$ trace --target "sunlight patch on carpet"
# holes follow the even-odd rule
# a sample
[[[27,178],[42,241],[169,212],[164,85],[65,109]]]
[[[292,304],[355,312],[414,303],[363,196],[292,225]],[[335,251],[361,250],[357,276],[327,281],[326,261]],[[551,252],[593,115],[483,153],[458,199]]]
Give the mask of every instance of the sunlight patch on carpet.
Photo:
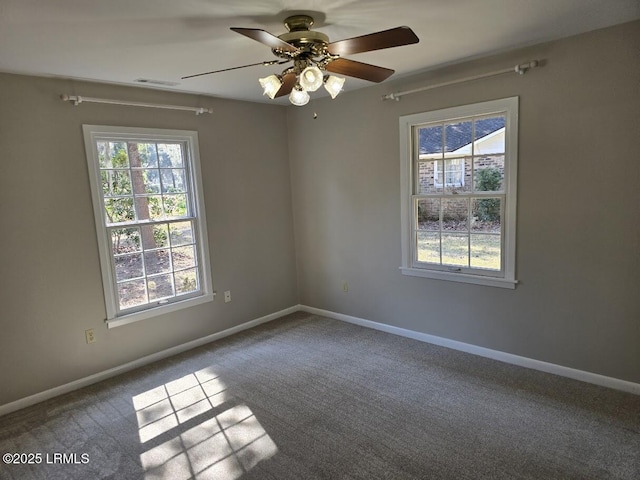
[[[277,447],[248,406],[243,404],[231,406],[212,417],[204,414],[232,400],[224,383],[210,367],[151,389],[131,398],[138,422],[140,442],[149,444],[149,448],[139,456],[145,472],[145,480],[160,478],[169,478],[177,480],[213,478],[236,479],[256,466],[260,461],[268,459],[277,453]],[[159,444],[157,437],[172,431],[176,433],[174,437]],[[194,420],[202,415],[202,421],[187,429],[181,424]]]

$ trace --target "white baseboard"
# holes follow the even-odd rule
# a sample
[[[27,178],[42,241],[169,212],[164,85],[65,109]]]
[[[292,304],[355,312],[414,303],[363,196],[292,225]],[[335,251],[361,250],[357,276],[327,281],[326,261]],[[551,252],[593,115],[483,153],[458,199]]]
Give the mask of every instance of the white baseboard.
[[[640,384],[606,376],[533,359],[503,352],[423,333],[401,328],[364,319],[307,306],[301,305],[300,310],[305,312],[338,320],[425,342],[512,364],[561,376],[638,395],[640,395]]]
[[[295,306],[261,317],[213,334],[149,355],[133,361],[57,387],[5,404],[0,406],[0,416],[5,415],[18,410],[55,397],[90,385],[162,359],[167,358],[239,332],[276,319],[300,310],[300,305]]]
[[[0,406],[0,417],[18,410],[107,379],[134,369],[178,354],[298,311],[302,311],[417,340],[528,368],[635,394],[640,396],[640,384],[524,357],[427,334],[321,309],[302,305],[296,305],[285,309],[236,326],[141,358],[113,368]]]

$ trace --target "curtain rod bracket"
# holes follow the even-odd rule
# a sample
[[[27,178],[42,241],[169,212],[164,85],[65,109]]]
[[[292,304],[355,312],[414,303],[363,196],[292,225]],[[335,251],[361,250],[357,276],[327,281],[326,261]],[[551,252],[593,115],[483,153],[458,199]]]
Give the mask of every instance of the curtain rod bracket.
[[[529,69],[534,68],[538,66],[538,60],[534,60],[527,63],[518,65],[515,66],[515,72],[521,75],[524,75]]]
[[[382,96],[382,100],[394,100],[397,102],[401,101],[400,100],[400,96],[394,93],[390,93]]]
[[[78,106],[82,101],[82,97],[78,96],[73,96],[73,97],[66,94],[61,94],[59,98],[63,101],[72,101],[74,105],[74,106]]]

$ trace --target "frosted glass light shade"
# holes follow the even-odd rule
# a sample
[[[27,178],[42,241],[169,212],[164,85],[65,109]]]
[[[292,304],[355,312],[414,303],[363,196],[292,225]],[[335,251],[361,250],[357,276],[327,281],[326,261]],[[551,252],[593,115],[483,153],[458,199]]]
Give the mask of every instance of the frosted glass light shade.
[[[273,74],[264,78],[260,78],[259,81],[260,84],[264,90],[263,94],[268,96],[269,98],[274,99],[282,84],[281,80],[279,79],[277,75]]]
[[[309,94],[304,90],[297,86],[291,92],[289,97],[290,101],[293,105],[300,106],[306,105],[310,99]]]
[[[329,93],[333,100],[342,90],[345,80],[346,79],[342,78],[331,75],[324,81],[324,87]]]
[[[300,84],[305,91],[311,92],[316,91],[323,83],[323,76],[321,71],[317,66],[312,66],[304,69],[301,73],[299,79]]]

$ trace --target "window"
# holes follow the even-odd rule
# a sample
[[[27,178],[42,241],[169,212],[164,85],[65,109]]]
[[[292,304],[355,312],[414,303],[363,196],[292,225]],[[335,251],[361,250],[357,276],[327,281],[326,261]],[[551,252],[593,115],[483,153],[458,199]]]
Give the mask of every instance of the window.
[[[464,186],[464,164],[463,159],[444,160],[444,178],[445,186],[450,187],[460,187]],[[434,182],[436,186],[442,188],[443,186],[442,162],[434,161],[433,164]]]
[[[209,266],[207,233],[199,163],[197,132],[84,125],[84,132],[99,247],[108,323],[110,327],[165,313],[213,299]]]
[[[403,262],[401,268],[403,274],[509,288],[515,288],[515,247],[518,97],[505,99],[400,117],[402,199],[401,204]]]

